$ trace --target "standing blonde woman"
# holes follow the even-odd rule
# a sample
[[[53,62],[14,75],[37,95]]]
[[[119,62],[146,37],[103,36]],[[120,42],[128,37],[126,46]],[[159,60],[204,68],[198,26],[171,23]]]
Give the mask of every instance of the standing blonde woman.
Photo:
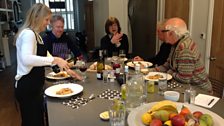
[[[16,45],[17,51],[17,73],[15,77],[16,81],[15,86],[15,93],[17,101],[19,102],[22,121],[22,126],[44,126],[43,107],[43,98],[42,91],[45,79],[45,75],[44,66],[49,65],[57,64],[60,68],[66,70],[71,76],[76,78],[81,79],[79,75],[77,75],[74,71],[70,70],[67,62],[61,58],[57,57],[52,57],[47,51],[44,46],[42,39],[39,35],[40,32],[44,31],[49,23],[52,13],[48,7],[42,4],[38,3],[33,5],[27,13],[26,19],[23,25],[17,35]]]

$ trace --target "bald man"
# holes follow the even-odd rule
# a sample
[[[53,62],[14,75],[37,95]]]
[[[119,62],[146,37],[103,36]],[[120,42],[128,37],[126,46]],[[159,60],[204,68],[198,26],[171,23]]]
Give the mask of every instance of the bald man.
[[[160,66],[152,69],[156,71],[166,72],[172,74],[172,75],[175,80],[185,84],[190,83],[193,85],[196,85],[209,92],[212,93],[212,87],[211,83],[208,78],[208,74],[206,73],[204,65],[202,62],[201,56],[198,48],[196,44],[191,38],[187,29],[187,25],[186,24],[182,19],[178,18],[172,18],[167,20],[164,24],[164,30],[163,30],[165,42],[166,42],[172,45],[170,54],[169,55],[167,62]]]

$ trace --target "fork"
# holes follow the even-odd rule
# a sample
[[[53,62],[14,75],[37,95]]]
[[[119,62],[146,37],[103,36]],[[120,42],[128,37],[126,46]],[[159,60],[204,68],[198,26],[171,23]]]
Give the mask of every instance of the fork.
[[[95,96],[96,95],[92,94],[87,98],[87,101],[89,101],[95,98]]]

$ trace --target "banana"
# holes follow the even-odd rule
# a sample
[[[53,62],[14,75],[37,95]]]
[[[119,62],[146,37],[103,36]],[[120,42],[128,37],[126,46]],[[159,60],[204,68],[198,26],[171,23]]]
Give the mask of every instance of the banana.
[[[147,112],[150,113],[160,110],[166,110],[170,112],[174,112],[177,113],[177,108],[176,103],[173,102],[168,100],[163,100],[165,101],[161,101],[152,106],[150,110]]]
[[[166,105],[158,109],[161,110],[165,110],[171,113],[173,112],[174,113],[178,113],[177,108],[171,105]]]

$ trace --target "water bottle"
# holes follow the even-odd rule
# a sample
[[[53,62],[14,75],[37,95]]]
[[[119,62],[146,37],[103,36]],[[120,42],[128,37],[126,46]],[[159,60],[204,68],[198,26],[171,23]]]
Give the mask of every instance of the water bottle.
[[[144,89],[144,82],[143,75],[137,71],[137,72],[134,73],[136,74],[129,74],[128,78],[125,79],[127,79],[126,90],[126,105],[127,111],[130,111],[135,108],[139,106],[143,103]]]

